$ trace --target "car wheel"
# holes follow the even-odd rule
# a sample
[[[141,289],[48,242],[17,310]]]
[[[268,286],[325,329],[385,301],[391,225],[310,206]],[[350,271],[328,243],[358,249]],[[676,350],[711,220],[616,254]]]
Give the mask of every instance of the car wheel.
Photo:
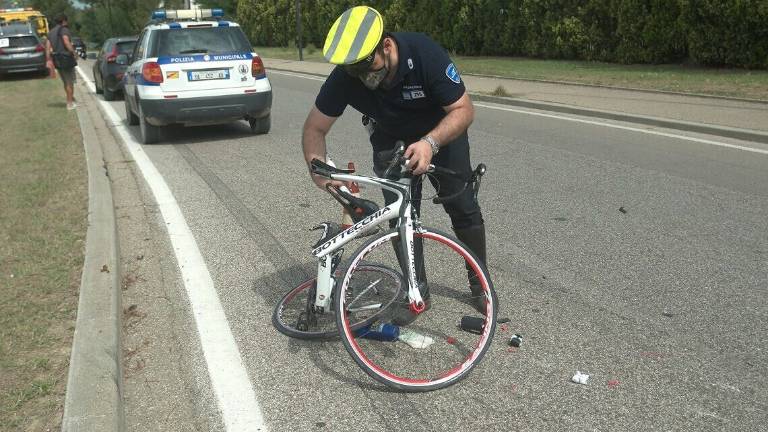
[[[141,107],[141,101],[138,102],[139,114],[138,112],[140,130],[142,142],[145,144],[149,144],[156,143],[159,139],[160,132],[160,128],[156,126],[152,125],[148,123]]]
[[[100,74],[95,74],[94,77],[94,84],[96,89],[96,93],[98,94],[102,94],[103,92],[102,88],[100,84],[100,78],[99,80]]]
[[[115,92],[104,86],[103,89],[103,96],[106,101],[113,101],[115,98]]]
[[[271,125],[271,115],[267,115],[267,116],[259,118],[249,118],[249,122],[252,133],[257,134],[266,134],[270,131]]]
[[[132,112],[129,101],[127,95],[124,99],[125,106],[126,120],[128,125],[138,125],[139,123],[139,119],[137,115]]]

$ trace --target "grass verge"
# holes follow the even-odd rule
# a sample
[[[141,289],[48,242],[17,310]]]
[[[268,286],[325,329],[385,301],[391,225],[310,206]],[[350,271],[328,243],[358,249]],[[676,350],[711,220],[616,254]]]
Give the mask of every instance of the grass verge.
[[[61,80],[26,76],[0,79],[0,110],[3,114],[3,128],[0,143],[0,230],[0,431],[43,431],[60,429],[70,350],[74,328],[83,255],[87,213],[87,177],[82,140],[75,112],[66,110]]]
[[[562,81],[576,83],[699,94],[768,100],[768,71],[752,71],[736,69],[720,69],[675,65],[624,65],[594,62],[526,59],[522,58],[452,56],[460,70],[465,73],[485,75],[494,75],[511,78]],[[298,51],[294,48],[270,47],[256,47],[255,51],[264,57],[294,60],[298,60]],[[321,51],[313,47],[309,47],[303,50],[304,61],[324,61]]]

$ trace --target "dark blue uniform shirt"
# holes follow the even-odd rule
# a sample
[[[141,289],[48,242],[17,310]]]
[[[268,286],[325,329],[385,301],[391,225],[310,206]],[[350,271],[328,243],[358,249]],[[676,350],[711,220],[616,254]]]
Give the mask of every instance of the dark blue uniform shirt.
[[[401,139],[412,142],[416,141],[432,130],[447,113],[442,108],[457,101],[465,93],[465,88],[456,68],[444,48],[423,33],[387,33],[397,41],[399,63],[395,77],[389,89],[383,83],[375,90],[368,90],[359,79],[349,75],[340,67],[335,68],[324,83],[315,101],[317,108],[327,116],[339,117],[348,105],[377,121],[377,132],[370,138],[375,150],[391,148],[396,140]]]

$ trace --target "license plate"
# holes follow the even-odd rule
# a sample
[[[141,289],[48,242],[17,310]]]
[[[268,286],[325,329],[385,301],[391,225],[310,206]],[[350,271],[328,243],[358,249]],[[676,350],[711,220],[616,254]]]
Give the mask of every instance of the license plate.
[[[189,71],[188,74],[188,80],[191,81],[214,80],[229,79],[229,69],[223,69],[221,70],[211,70]]]

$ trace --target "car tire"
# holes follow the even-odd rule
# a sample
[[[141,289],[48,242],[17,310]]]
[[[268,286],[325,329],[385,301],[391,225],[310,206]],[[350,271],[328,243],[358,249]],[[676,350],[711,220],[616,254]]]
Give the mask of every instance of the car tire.
[[[141,107],[141,103],[139,100],[137,104],[138,105],[139,111],[138,115],[139,119],[139,123],[141,138],[143,144],[151,144],[156,143],[159,139],[161,128],[148,123]]]
[[[109,89],[105,86],[104,85],[103,92],[103,96],[105,101],[113,101],[115,98],[115,92]]]
[[[130,107],[130,104],[128,100],[128,96],[124,97],[125,108],[126,120],[128,125],[130,125],[134,126],[139,124],[139,119],[137,115],[133,113]]]
[[[99,78],[100,74],[95,74],[94,77],[94,83],[97,95],[98,94],[102,94],[103,92],[102,88],[100,84],[100,80]]]
[[[259,118],[249,118],[249,123],[251,130],[253,134],[266,134],[270,131],[271,125],[271,115],[267,115],[267,116]]]

